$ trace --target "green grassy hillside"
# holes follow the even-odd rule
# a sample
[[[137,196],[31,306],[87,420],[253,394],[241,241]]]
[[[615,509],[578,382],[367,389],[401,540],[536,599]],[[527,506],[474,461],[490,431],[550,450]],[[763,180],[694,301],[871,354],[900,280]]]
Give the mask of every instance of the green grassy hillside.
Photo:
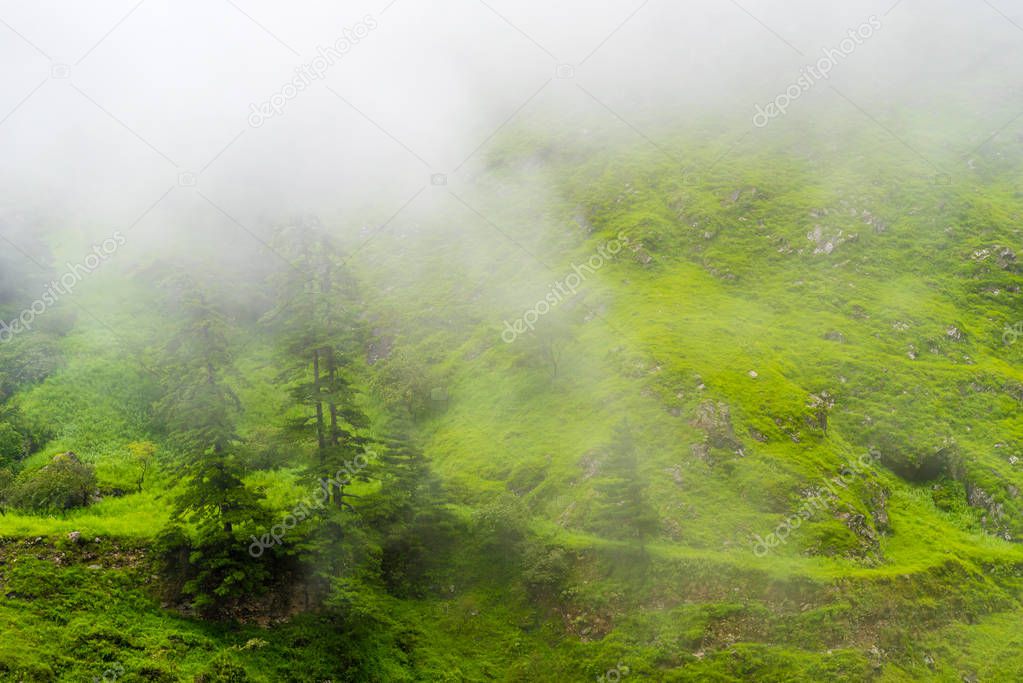
[[[933,167],[875,128],[855,126],[842,132],[785,130],[735,145],[720,136],[658,136],[658,149],[637,139],[610,149],[526,130],[507,133],[489,152],[487,174],[440,189],[351,258],[368,336],[352,365],[366,413],[381,420],[394,396],[416,415],[415,434],[443,487],[445,507],[467,534],[437,556],[440,565],[421,594],[366,593],[339,612],[301,609],[279,589],[237,621],[207,622],[175,609],[163,597],[151,550],[181,483],[170,466],[157,468],[137,494],[128,444],[151,440],[168,463],[175,447],[151,424],[156,381],[135,342],[162,324],[140,279],[111,270],[79,293],[81,305],[107,311],[103,325],[82,315],[60,342],[61,366],[40,383],[23,385],[9,401],[25,418],[48,427],[47,441],[22,467],[38,467],[69,450],[95,465],[100,488],[123,492],[60,516],[9,510],[0,518],[1,676],[6,680],[86,680],[117,667],[116,680],[375,680],[940,681],[1017,680],[1023,668],[1017,633],[1023,598],[1023,344],[1005,331],[1023,321],[1019,250],[1023,217],[1019,148],[995,140],[969,169],[950,152]],[[240,316],[234,388],[244,406],[238,432],[270,465],[252,466],[244,477],[273,510],[285,510],[306,491],[300,460],[282,435],[294,411],[274,381],[278,360],[259,320]],[[635,461],[614,458],[622,428],[629,432]],[[501,333],[522,317],[534,326],[509,342]],[[361,613],[387,614],[387,622],[359,622]]]

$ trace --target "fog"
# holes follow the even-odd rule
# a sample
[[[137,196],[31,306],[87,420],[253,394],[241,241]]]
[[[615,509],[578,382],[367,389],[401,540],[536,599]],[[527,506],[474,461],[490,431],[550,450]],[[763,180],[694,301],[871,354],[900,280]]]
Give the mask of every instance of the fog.
[[[877,29],[792,106],[780,126],[799,125],[800,118],[827,111],[857,116],[880,135],[914,136],[907,124],[953,112],[973,125],[968,142],[981,142],[1007,123],[998,117],[1019,98],[1011,79],[1023,50],[1023,13],[1011,3],[920,2],[663,1],[565,2],[446,0],[439,2],[170,2],[142,1],[88,3],[0,3],[0,78],[0,140],[4,211],[44,211],[48,223],[79,230],[87,241],[128,229],[147,249],[185,238],[264,239],[261,226],[303,211],[330,216],[335,229],[356,237],[437,198],[440,173],[451,189],[473,184],[484,170],[489,145],[511,125],[570,131],[598,147],[612,134],[639,145],[656,144],[659,132],[700,120],[715,120],[724,136],[768,135],[751,124],[754,114],[798,79],[802,71],[872,19]],[[284,86],[302,79],[302,90]]]
[[[888,649],[885,633],[916,628],[891,614],[943,629],[957,610],[973,624],[1016,589],[1009,582],[1020,558],[995,544],[1023,535],[1015,467],[1023,458],[1014,409],[1023,393],[1009,348],[1019,335],[1018,201],[1023,155],[1023,0],[297,0],[104,0],[76,2],[0,0],[0,455],[5,433],[21,480],[52,461],[51,442],[99,464],[103,485],[94,519],[163,517],[123,496],[153,502],[204,477],[128,481],[110,464],[115,456],[188,453],[184,468],[238,458],[237,478],[225,490],[268,492],[276,516],[292,483],[322,488],[328,460],[385,433],[393,411],[416,425],[387,451],[423,441],[417,470],[379,471],[473,521],[449,539],[488,539],[471,558],[517,578],[565,574],[538,592],[573,639],[641,643],[624,618],[703,601],[733,621],[693,639],[703,615],[656,636],[656,649],[691,641],[696,660],[724,633],[730,647],[758,628],[732,608],[760,593],[758,570],[737,572],[750,543],[855,454],[899,455],[843,493],[855,506],[822,514],[821,534],[782,549],[762,577],[821,583],[820,598],[798,588],[764,610],[799,623],[799,653]],[[463,566],[419,539],[423,529],[449,533],[428,511],[408,527],[413,564],[443,568],[407,581],[445,600],[463,597]],[[338,536],[294,575],[320,568],[340,579],[341,551],[374,557],[392,528],[361,526]],[[574,535],[561,553],[501,565],[534,530]],[[640,554],[620,556],[635,576],[601,584],[589,626],[579,605],[596,595],[603,560],[635,540]],[[514,533],[485,530],[492,499],[513,498]],[[937,609],[940,591],[960,580],[953,554],[962,554],[963,600]],[[910,579],[921,581],[892,599],[867,577]],[[65,515],[56,535],[104,539]],[[620,596],[649,580],[660,588],[620,609]],[[466,614],[461,641],[477,637],[476,603],[466,599]],[[426,491],[427,460],[452,494]],[[335,481],[336,519],[356,511]],[[0,466],[0,515],[15,472]],[[260,519],[210,526],[225,538]],[[818,625],[847,618],[845,641]],[[411,639],[445,648],[449,643],[424,631]],[[889,494],[898,538],[887,544]],[[824,597],[824,577],[848,582]],[[234,507],[201,503],[215,517]],[[497,647],[519,642],[518,625]],[[648,558],[665,563],[646,576]]]

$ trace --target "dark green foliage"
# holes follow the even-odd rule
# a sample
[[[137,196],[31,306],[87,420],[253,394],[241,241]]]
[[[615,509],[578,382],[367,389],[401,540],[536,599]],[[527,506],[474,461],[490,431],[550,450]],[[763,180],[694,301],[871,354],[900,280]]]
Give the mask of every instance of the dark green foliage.
[[[60,368],[63,362],[62,353],[55,336],[43,330],[17,334],[12,341],[0,345],[0,402],[7,400],[18,388],[25,387],[40,382]]]
[[[235,533],[225,531],[220,525],[210,525],[198,531],[195,542],[187,546],[189,571],[185,574],[187,578],[182,587],[182,594],[193,598],[190,603],[192,607],[204,614],[215,617],[223,615],[227,609],[244,601],[255,599],[266,593],[268,585],[273,581],[273,553],[264,554],[261,558],[253,558],[249,552],[251,534],[244,534],[245,530],[260,534],[262,529],[254,525]]]
[[[391,354],[387,359],[380,362],[371,387],[392,410],[404,411],[413,416],[421,416],[428,412],[431,406],[432,391],[434,387],[424,366],[402,349]]]
[[[258,594],[271,576],[268,566],[273,557],[272,553],[255,558],[248,552],[250,535],[260,535],[270,526],[269,517],[259,503],[261,496],[249,490],[241,479],[235,422],[241,404],[223,376],[233,371],[226,322],[193,283],[182,279],[177,302],[186,315],[186,325],[168,344],[164,369],[168,391],[157,406],[169,438],[184,454],[177,471],[184,477],[184,489],[175,502],[174,519],[189,522],[195,530],[192,537],[173,527],[162,537],[162,552],[172,577],[181,582],[181,593],[191,598],[192,607],[214,616],[247,595]]]
[[[537,542],[532,542],[527,547],[523,560],[522,580],[533,599],[550,600],[559,598],[566,587],[572,568],[572,558],[564,548],[552,546]]]
[[[283,362],[277,381],[289,388],[294,402],[303,408],[303,415],[290,421],[290,432],[301,441],[315,441],[316,454],[309,470],[312,476],[330,489],[328,494],[335,507],[345,507],[344,481],[333,476],[340,471],[352,471],[354,462],[368,441],[359,433],[368,426],[368,420],[356,400],[355,388],[349,376],[361,338],[362,328],[356,316],[354,282],[346,269],[341,251],[315,218],[307,217],[277,231],[274,242],[291,266],[283,268],[274,279],[275,306],[263,319],[275,338]]]
[[[455,522],[444,506],[443,492],[439,480],[432,474],[427,460],[414,441],[411,422],[399,416],[391,425],[390,433],[381,440],[375,473],[381,482],[380,490],[363,508],[366,520],[380,535],[380,570],[382,578],[391,594],[403,597],[423,594],[432,574],[445,564],[458,532]]]
[[[161,351],[164,391],[155,408],[162,425],[173,443],[193,462],[208,453],[225,451],[236,438],[235,424],[241,405],[236,394],[225,380],[223,373],[233,371],[233,361],[228,338],[228,322],[192,280],[184,275],[179,275],[167,281],[175,295],[171,302],[184,316],[183,324]]]
[[[54,457],[51,462],[38,469],[26,470],[20,473],[9,489],[7,499],[12,507],[34,512],[64,512],[88,505],[96,492],[96,477],[93,465],[81,461],[74,453],[65,453]]]
[[[11,493],[12,486],[15,480],[15,476],[12,470],[8,467],[0,467],[0,515],[5,514],[9,505],[9,500]]]
[[[627,421],[623,421],[616,427],[612,442],[608,447],[601,465],[599,477],[594,485],[597,496],[597,506],[596,517],[599,521],[601,531],[611,537],[629,541],[642,546],[649,537],[658,531],[658,517],[647,497],[645,480],[640,473],[638,456],[631,428]]]
[[[259,538],[271,528],[273,521],[259,504],[260,497],[246,488],[243,482],[230,472],[230,461],[219,457],[216,463],[193,471],[185,491],[177,501],[177,514],[192,523],[194,531],[186,534],[179,526],[170,526],[159,538],[158,547],[166,575],[190,601],[191,606],[207,615],[216,616],[245,599],[261,595],[272,580],[276,553],[273,549],[254,556],[250,549],[253,537]]]
[[[0,424],[9,424],[10,430],[4,429],[8,434],[8,454],[14,453],[17,448],[15,460],[19,460],[38,451],[43,445],[53,437],[53,428],[37,416],[29,416],[16,407],[0,405]],[[15,438],[12,432],[16,432],[21,444],[15,445]]]
[[[0,465],[11,464],[16,462],[26,455],[26,439],[14,426],[7,422],[0,422]]]
[[[247,683],[252,680],[248,675],[245,669],[241,666],[224,657],[218,657],[205,671],[196,676],[195,683]]]
[[[286,359],[281,374],[283,380],[306,379],[306,372],[313,350],[330,347],[339,349],[343,358],[348,357],[347,352],[359,344],[361,332],[354,306],[357,295],[354,280],[347,270],[342,251],[315,217],[304,217],[276,230],[273,242],[275,249],[287,262],[272,279],[273,308],[262,317]]]
[[[523,554],[529,535],[529,513],[521,499],[509,493],[501,493],[494,499],[474,510],[472,518],[471,536],[474,550],[481,557],[486,557],[490,566],[485,574],[492,580],[512,578],[519,571]]]

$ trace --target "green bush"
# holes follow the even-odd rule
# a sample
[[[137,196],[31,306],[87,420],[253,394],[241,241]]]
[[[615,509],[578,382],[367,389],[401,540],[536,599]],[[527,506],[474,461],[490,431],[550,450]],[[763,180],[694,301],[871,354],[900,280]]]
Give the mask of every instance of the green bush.
[[[14,426],[7,422],[0,422],[0,466],[7,464],[11,464],[21,459],[26,453],[25,443],[26,439]]]
[[[527,547],[524,556],[522,576],[526,586],[532,596],[536,598],[557,598],[566,588],[572,565],[572,559],[564,549],[556,546],[552,547],[536,542],[530,542]]]
[[[251,680],[246,671],[243,667],[223,657],[221,657],[210,664],[206,670],[195,678],[197,683],[246,683]]]
[[[34,512],[64,511],[87,506],[96,492],[96,476],[92,465],[81,462],[74,453],[66,453],[54,457],[50,463],[38,469],[23,471],[15,480],[8,494],[8,501],[12,507]]]

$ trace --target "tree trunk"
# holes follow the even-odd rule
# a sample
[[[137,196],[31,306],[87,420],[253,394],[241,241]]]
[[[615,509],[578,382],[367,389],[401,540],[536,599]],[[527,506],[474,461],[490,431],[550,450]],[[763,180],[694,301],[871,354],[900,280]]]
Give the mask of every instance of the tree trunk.
[[[331,445],[335,446],[339,445],[339,435],[337,413],[337,407],[332,398],[329,403],[330,421],[330,441]],[[327,347],[325,350],[329,353],[327,361],[328,365],[328,376],[330,381],[332,392],[334,388],[334,384],[337,374],[334,352],[332,347]]]
[[[321,467],[325,463],[325,450],[324,419],[322,403],[319,398],[320,394],[320,379],[319,356],[319,348],[314,351],[313,365],[314,363],[314,390],[316,397],[316,410],[317,428],[318,448]]]

